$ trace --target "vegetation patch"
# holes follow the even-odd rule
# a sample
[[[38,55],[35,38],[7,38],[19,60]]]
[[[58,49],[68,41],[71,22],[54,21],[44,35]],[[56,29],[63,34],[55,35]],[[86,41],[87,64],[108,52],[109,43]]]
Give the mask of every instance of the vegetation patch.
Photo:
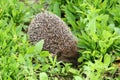
[[[16,0],[0,0],[0,80],[120,80],[120,25],[120,0],[34,0],[36,1],[26,0],[22,1]],[[49,51],[44,51],[42,50],[44,42],[44,40],[39,41],[37,44],[33,45],[29,42],[27,31],[27,29],[31,21],[37,13],[39,13],[43,10],[45,10],[50,11],[57,15],[63,20],[65,21],[67,25],[68,25],[75,36],[77,36],[78,40],[78,44],[77,44],[79,49],[78,51],[80,55],[78,60],[79,64],[76,66],[74,66],[70,63],[66,63],[59,61],[57,61],[57,57],[53,58]]]

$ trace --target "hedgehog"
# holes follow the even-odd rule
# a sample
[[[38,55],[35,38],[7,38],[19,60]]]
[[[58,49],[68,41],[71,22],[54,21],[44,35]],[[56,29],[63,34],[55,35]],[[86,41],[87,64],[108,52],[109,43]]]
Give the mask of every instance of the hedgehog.
[[[51,12],[47,11],[43,11],[43,12],[37,14],[33,19],[28,27],[28,34],[30,41],[32,44],[36,44],[38,41],[43,40],[44,40],[43,50],[47,50],[48,51],[52,54],[57,56],[57,60],[60,61],[76,64],[77,64],[77,60],[79,56],[78,52],[77,51],[77,40],[75,36],[74,36],[70,30],[70,29],[64,21],[59,17]]]

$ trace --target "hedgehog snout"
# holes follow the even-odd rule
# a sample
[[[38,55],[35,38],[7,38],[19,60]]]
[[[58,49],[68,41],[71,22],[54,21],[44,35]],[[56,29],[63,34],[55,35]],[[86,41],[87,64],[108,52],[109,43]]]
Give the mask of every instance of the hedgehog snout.
[[[68,62],[67,63],[73,63],[73,65],[77,65],[78,63],[79,54],[76,52],[76,53],[69,53],[65,55],[66,54],[60,53],[57,55],[58,61]],[[72,55],[69,55],[69,54],[72,54]],[[68,55],[69,55],[69,56]]]

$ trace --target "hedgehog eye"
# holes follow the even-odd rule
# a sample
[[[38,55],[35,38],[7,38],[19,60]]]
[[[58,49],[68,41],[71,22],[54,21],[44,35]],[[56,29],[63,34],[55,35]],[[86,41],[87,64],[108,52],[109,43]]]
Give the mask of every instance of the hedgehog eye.
[[[57,55],[57,57],[60,57],[61,56],[61,52],[58,52]]]

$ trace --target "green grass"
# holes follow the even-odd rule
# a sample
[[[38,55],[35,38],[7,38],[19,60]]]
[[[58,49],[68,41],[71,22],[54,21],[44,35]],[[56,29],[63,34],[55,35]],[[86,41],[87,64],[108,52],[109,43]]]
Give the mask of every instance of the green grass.
[[[120,80],[120,73],[118,65],[119,65],[120,57],[120,10],[119,12],[120,6],[120,0],[39,0],[39,4],[34,3],[28,0],[25,0],[25,2],[21,2],[18,0],[0,0],[0,80]],[[27,30],[27,28],[29,24],[33,18],[37,13],[41,12],[41,10],[47,10],[52,12],[62,18],[70,28],[73,33],[73,34],[77,36],[79,43],[78,41],[79,54],[81,55],[78,60],[80,64],[76,67],[72,66],[71,63],[68,63],[58,62],[56,57],[53,59],[51,55],[50,55],[48,51],[43,51],[42,49],[44,42],[43,40],[39,41],[36,45],[31,45],[28,39]]]

